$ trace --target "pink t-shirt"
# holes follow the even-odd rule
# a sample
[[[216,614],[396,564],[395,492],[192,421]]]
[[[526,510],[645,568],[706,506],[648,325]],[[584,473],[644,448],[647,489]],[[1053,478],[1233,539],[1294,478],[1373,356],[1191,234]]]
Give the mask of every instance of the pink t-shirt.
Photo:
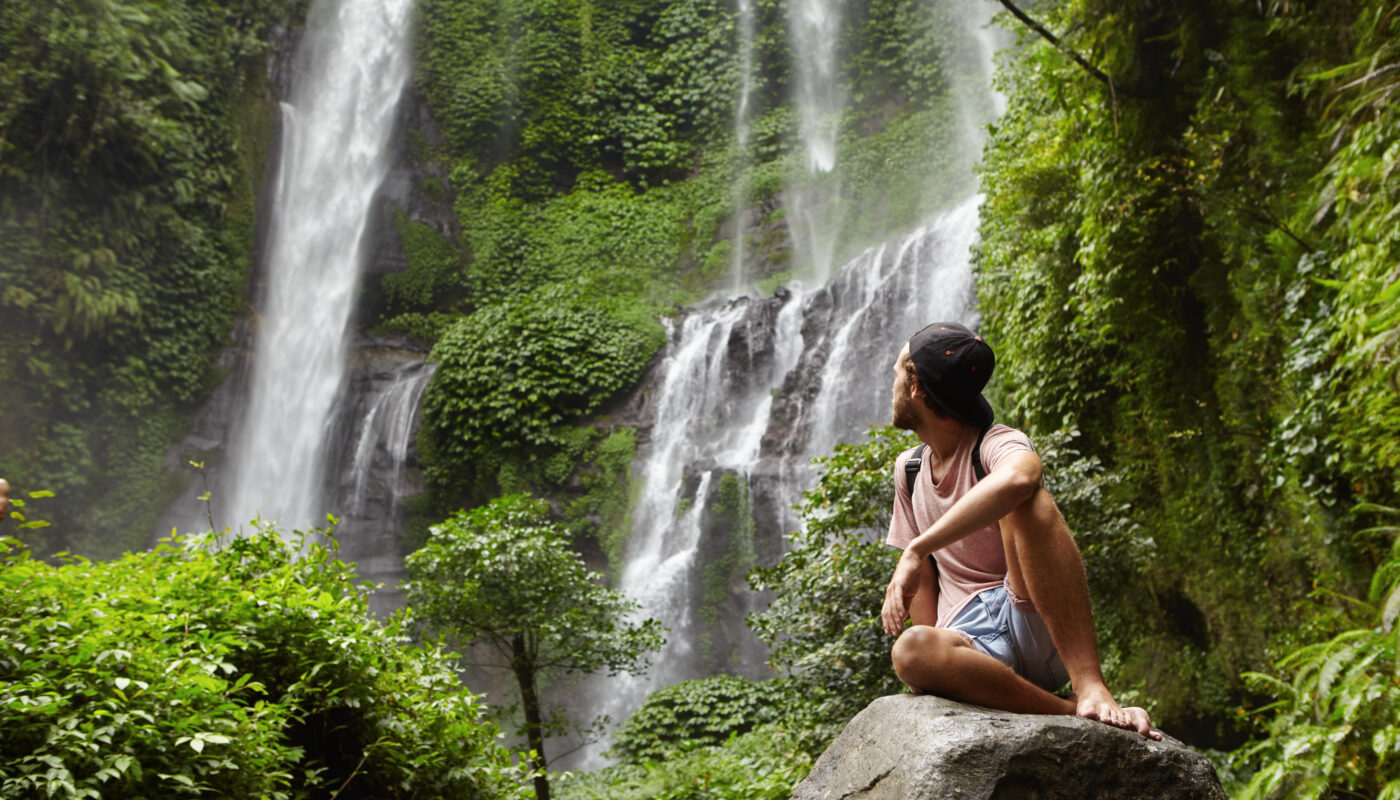
[[[935,484],[932,478],[930,454],[927,449],[912,498],[907,490],[905,463],[916,449],[912,448],[897,457],[894,474],[895,496],[887,543],[902,550],[943,515],[976,484],[976,478],[971,456],[979,431],[967,427],[941,481]],[[938,627],[946,627],[972,597],[983,590],[1001,585],[1008,572],[999,527],[995,522],[932,554],[938,565]],[[980,450],[983,467],[989,475],[1005,457],[1019,451],[1033,449],[1029,439],[1020,431],[998,424],[988,429]]]

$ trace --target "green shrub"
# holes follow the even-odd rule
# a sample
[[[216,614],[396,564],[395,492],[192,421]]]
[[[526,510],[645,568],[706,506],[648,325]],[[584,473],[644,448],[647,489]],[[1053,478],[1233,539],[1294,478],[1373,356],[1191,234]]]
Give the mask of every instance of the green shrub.
[[[67,556],[59,567],[35,560],[12,539],[3,541],[0,589],[0,798],[115,798],[183,797],[358,798],[524,797],[519,779],[475,697],[461,686],[441,649],[410,647],[398,621],[382,625],[368,615],[367,592],[330,550],[309,540],[284,541],[277,532],[261,528],[245,538],[167,539],[154,550],[102,564]]]
[[[423,401],[424,473],[435,486],[461,491],[470,485],[474,460],[524,447],[545,450],[563,443],[562,426],[590,412],[637,380],[650,357],[664,342],[664,330],[654,321],[638,314],[610,313],[603,303],[556,288],[530,301],[484,308],[456,322],[436,345],[431,356],[439,365]]]
[[[1309,799],[1347,795],[1393,800],[1400,797],[1400,652],[1396,622],[1400,614],[1400,543],[1393,544],[1390,557],[1375,572],[1366,601],[1344,598],[1348,603],[1350,628],[1327,640],[1297,648],[1278,661],[1279,676],[1254,672],[1243,675],[1252,689],[1275,699],[1254,713],[1263,713],[1266,738],[1246,745],[1232,754],[1232,766],[1239,772],[1255,771],[1251,779],[1236,795],[1240,800]],[[1319,611],[1327,625],[1338,623],[1334,607]],[[1369,508],[1400,517],[1400,509]],[[1394,534],[1400,529],[1390,526],[1378,530]]]
[[[723,745],[697,748],[674,754],[665,760],[640,764],[624,764],[591,773],[563,775],[556,780],[557,794],[563,800],[786,800],[794,787],[810,770],[815,757],[789,729],[773,724],[759,726],[748,733],[730,737]]]
[[[785,717],[788,702],[793,693],[791,680],[781,679],[757,682],[730,675],[719,675],[683,682],[654,692],[615,732],[612,754],[631,764],[665,760],[688,749],[723,743],[732,735],[745,733],[760,725],[779,721]]]
[[[396,209],[394,213],[394,223],[407,260],[407,270],[385,275],[381,280],[381,288],[384,296],[385,316],[395,316],[418,312],[430,312],[448,307],[464,293],[463,257],[450,241],[426,224],[410,220],[403,212]]]
[[[474,301],[481,305],[525,299],[550,286],[569,285],[580,293],[600,297],[625,297],[657,302],[668,297],[683,250],[689,219],[697,202],[676,191],[655,190],[642,193],[598,170],[580,174],[568,194],[529,205],[489,187],[465,187],[457,205],[465,238],[473,253],[470,275]]]

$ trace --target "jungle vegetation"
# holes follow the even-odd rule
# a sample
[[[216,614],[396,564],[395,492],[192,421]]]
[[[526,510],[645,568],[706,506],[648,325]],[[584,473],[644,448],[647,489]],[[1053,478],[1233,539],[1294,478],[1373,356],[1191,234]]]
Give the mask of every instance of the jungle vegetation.
[[[847,2],[840,74],[851,101],[839,124],[847,254],[934,214],[949,195],[982,191],[978,307],[1000,365],[991,390],[1001,418],[1041,444],[1048,477],[1086,556],[1109,683],[1176,735],[1208,751],[1240,797],[1400,796],[1395,542],[1400,504],[1400,173],[1400,13],[1383,0],[1292,2],[1063,0],[1030,9],[1056,43],[1005,17],[1018,42],[999,57],[996,83],[1007,109],[990,128],[977,179],[952,172],[961,51],[945,37],[955,6],[914,0]],[[736,9],[717,0],[422,0],[418,12],[416,87],[438,129],[413,155],[442,166],[449,180],[422,189],[452,204],[461,234],[449,238],[397,219],[409,267],[376,287],[383,315],[361,323],[422,338],[439,364],[419,441],[430,491],[416,505],[422,528],[520,491],[543,496],[576,545],[616,554],[626,533],[633,432],[597,422],[665,341],[658,318],[702,295],[727,270],[739,212],[758,218],[754,257],[774,276],[788,269],[780,191],[799,163],[784,1],[756,0],[755,103],[749,152],[735,152]],[[181,486],[164,453],[221,377],[214,360],[246,303],[258,192],[274,114],[264,66],[274,28],[297,25],[303,2],[2,1],[0,24],[0,471],[21,491],[53,489],[51,528],[28,535],[44,553],[65,548],[97,560],[146,546],[156,513]],[[370,651],[451,686],[436,651],[382,643],[401,629],[359,627],[363,609],[331,558],[294,563],[265,538],[253,538],[241,557],[169,548],[107,564],[68,556],[52,567],[10,543],[0,579],[27,592],[7,593],[1,669],[53,681],[60,690],[5,678],[7,728],[56,748],[73,736],[106,736],[156,765],[136,776],[120,754],[61,776],[39,745],[6,758],[1,783],[19,797],[38,779],[84,789],[119,780],[141,787],[235,787],[264,768],[267,792],[328,797],[332,776],[396,776],[411,768],[426,781],[465,779],[446,764],[378,763],[377,737],[405,735],[392,719],[355,717],[355,747],[331,752],[306,726],[345,711],[289,665],[307,657],[254,616],[200,635],[210,683],[247,671],[248,682],[189,699],[211,722],[186,732],[135,716],[89,728],[23,715],[36,696],[131,705],[185,692],[152,666],[187,658],[186,621],[143,610],[155,588],[124,589],[135,576],[192,568],[233,614],[274,599],[316,644],[343,632],[351,655],[314,655],[344,671],[366,705],[426,702],[415,688],[340,662]],[[882,525],[895,433],[879,430],[832,453],[801,507],[808,524],[785,559],[752,572],[751,584],[780,598],[750,624],[769,643],[784,683],[743,685],[719,677],[659,692],[622,731],[616,768],[557,782],[564,797],[784,797],[822,746],[864,701],[897,688],[887,673],[847,668],[884,659],[875,621],[845,593],[798,588],[882,585],[891,556],[861,538]],[[518,787],[467,694],[432,712],[503,797]],[[130,623],[146,644],[78,676],[51,631],[82,619],[96,646]],[[297,573],[323,593],[271,598],[259,585]],[[777,719],[764,711],[782,691],[820,701]],[[538,333],[546,322],[587,357],[565,359]],[[223,737],[241,724],[257,744],[223,757]],[[179,599],[195,624],[213,612],[194,596]]]

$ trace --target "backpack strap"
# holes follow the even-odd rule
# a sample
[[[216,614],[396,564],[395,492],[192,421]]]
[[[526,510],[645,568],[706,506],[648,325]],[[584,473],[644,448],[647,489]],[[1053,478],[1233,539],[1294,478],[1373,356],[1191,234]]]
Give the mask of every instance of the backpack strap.
[[[905,463],[906,479],[906,494],[911,501],[914,487],[923,463],[923,455],[927,445],[921,443]],[[979,433],[977,440],[972,451],[971,458],[976,482],[986,478],[987,472],[982,462],[980,452],[987,430],[983,428]]]
[[[974,470],[975,478],[978,482],[986,477],[987,472],[982,463],[980,450],[988,429],[982,429],[979,434],[971,455],[972,463]]]
[[[925,449],[927,445],[921,443],[915,451],[906,462],[905,466],[906,476],[906,495],[911,502],[914,487],[917,481],[918,475],[922,467],[923,455]]]

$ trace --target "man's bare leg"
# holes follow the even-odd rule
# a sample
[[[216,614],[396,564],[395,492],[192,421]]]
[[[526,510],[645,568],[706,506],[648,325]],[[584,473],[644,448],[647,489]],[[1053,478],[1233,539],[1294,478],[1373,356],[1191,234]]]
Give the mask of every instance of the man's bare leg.
[[[1071,715],[1075,713],[1075,702],[1054,695],[1029,682],[1000,661],[974,648],[962,635],[950,630],[921,625],[915,625],[903,631],[895,643],[892,654],[895,669],[902,682],[913,690],[971,703],[1019,713]]]
[[[1094,624],[1082,558],[1063,518],[1049,493],[1041,487],[1032,498],[1002,519],[1000,525],[1007,558],[1010,587],[1015,594],[1031,600],[1045,621],[1071,680],[1076,699],[1072,713],[1119,727],[1134,729],[1148,738],[1161,739],[1161,734],[1152,730],[1149,716],[1143,708],[1119,706],[1106,686],[1098,657]]]

